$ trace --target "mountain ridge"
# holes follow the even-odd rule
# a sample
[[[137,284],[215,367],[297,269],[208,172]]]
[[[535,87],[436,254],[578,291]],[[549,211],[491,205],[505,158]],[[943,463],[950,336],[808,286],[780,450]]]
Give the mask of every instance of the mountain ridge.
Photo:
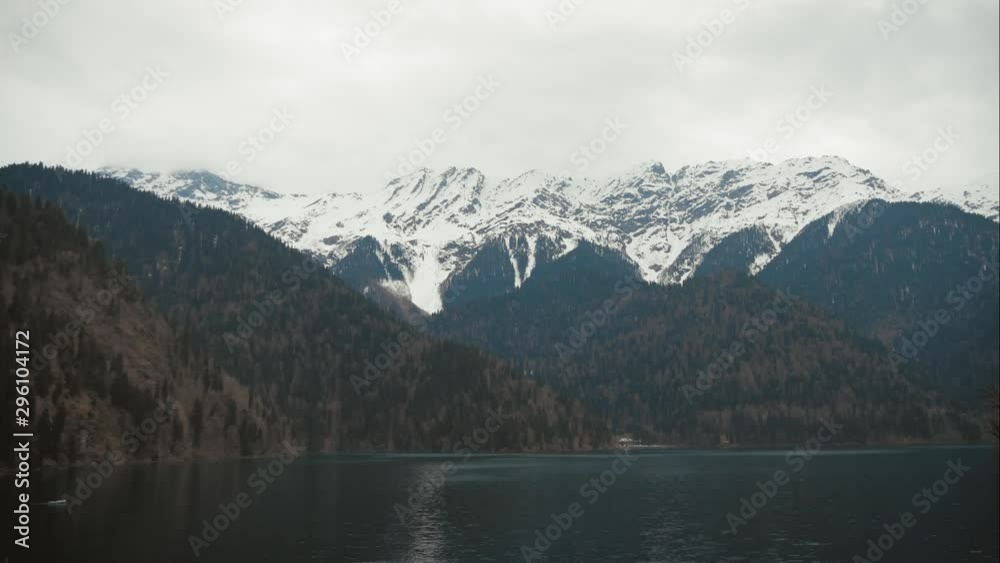
[[[478,253],[498,242],[507,248],[515,273],[493,291],[510,291],[532,273],[526,265],[571,251],[582,239],[622,251],[638,264],[645,280],[670,284],[682,282],[696,273],[709,252],[728,237],[751,228],[759,242],[756,254],[746,258],[751,274],[763,268],[807,224],[843,206],[870,200],[944,200],[949,194],[926,191],[905,196],[902,190],[838,156],[794,158],[774,164],[745,160],[712,161],[683,166],[671,172],[659,161],[646,161],[617,176],[601,179],[557,176],[533,169],[514,177],[491,180],[475,168],[450,167],[439,173],[425,168],[392,180],[375,193],[333,192],[321,196],[287,195],[240,183],[225,197],[209,192],[217,177],[209,173],[149,173],[131,169],[104,169],[100,172],[155,194],[234,211],[294,247],[324,259],[326,263],[365,294],[388,295],[431,313],[444,308],[443,290],[475,260]],[[989,216],[988,186],[955,205]],[[348,264],[365,264],[364,272],[348,270]]]

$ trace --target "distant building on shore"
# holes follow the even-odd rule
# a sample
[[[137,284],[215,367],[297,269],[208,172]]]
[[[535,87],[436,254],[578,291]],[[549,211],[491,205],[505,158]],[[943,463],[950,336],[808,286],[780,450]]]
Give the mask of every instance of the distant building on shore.
[[[641,444],[641,441],[635,439],[630,435],[624,434],[626,435],[620,435],[616,437],[616,441],[619,448],[628,448],[642,445]]]

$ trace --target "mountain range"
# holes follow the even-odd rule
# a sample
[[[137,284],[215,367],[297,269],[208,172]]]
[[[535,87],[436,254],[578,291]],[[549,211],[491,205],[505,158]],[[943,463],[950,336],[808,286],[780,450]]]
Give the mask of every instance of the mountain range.
[[[158,401],[172,401],[179,415],[134,456],[140,458],[259,456],[287,439],[315,450],[449,450],[490,411],[513,415],[482,447],[491,450],[570,450],[606,447],[624,432],[647,442],[685,445],[786,444],[801,440],[822,418],[842,420],[853,443],[973,442],[982,438],[982,388],[995,384],[998,370],[998,223],[932,197],[910,202],[866,172],[830,158],[818,171],[802,173],[807,160],[765,166],[746,162],[735,172],[715,162],[669,174],[655,162],[614,183],[562,180],[528,189],[537,172],[492,186],[473,171],[450,171],[427,185],[429,172],[391,182],[381,197],[395,204],[377,218],[363,196],[336,194],[318,199],[229,183],[200,171],[159,176],[131,170],[124,178],[26,163],[0,167],[0,337],[7,351],[18,327],[30,326],[42,350],[55,344],[54,359],[35,365],[43,456],[56,462],[96,458],[118,446],[120,431],[149,417]],[[408,299],[418,265],[412,251],[434,248],[461,265],[440,273],[432,315]],[[638,253],[659,243],[649,232],[682,232],[695,238],[667,267],[655,268]],[[68,335],[63,330],[115,275],[128,280],[126,291]],[[329,218],[318,203],[334,201],[346,221],[319,251],[307,242]],[[312,221],[287,219],[296,206],[317,211]],[[336,255],[337,235],[350,239],[348,253]],[[287,237],[294,224],[310,236]],[[403,320],[371,301],[407,314]],[[656,208],[658,199],[670,199],[672,207]],[[665,223],[675,215],[691,224]]]
[[[450,168],[440,173],[423,168],[371,192],[334,192],[318,197],[276,191],[227,181],[205,170],[163,173],[121,168],[104,168],[98,172],[154,194],[238,213],[293,247],[321,258],[335,273],[372,299],[414,313],[433,313],[454,302],[508,292],[520,287],[540,265],[567,254],[583,240],[620,251],[636,264],[644,281],[677,284],[697,274],[732,268],[754,274],[761,270],[808,224],[839,209],[868,200],[946,202],[997,221],[997,174],[962,187],[909,193],[836,156],[790,159],[774,164],[749,160],[712,161],[668,171],[660,162],[645,162],[618,176],[601,179],[554,176],[534,170],[512,178],[490,179],[474,168]]]

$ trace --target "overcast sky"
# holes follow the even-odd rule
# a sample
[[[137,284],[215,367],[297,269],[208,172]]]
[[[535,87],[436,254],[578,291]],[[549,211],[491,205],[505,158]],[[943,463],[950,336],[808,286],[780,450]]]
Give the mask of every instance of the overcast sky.
[[[0,52],[3,86],[0,90],[0,164],[27,160],[75,164],[83,169],[116,164],[150,169],[205,168],[219,172],[235,164],[233,180],[304,192],[376,189],[424,141],[428,167],[474,166],[491,176],[510,176],[532,169],[599,176],[617,173],[647,159],[661,160],[669,171],[694,162],[748,157],[752,151],[772,162],[804,155],[837,154],[894,182],[912,185],[957,184],[998,170],[998,2],[994,0],[852,0],[847,2],[779,0],[668,1],[576,0],[558,0],[423,0],[329,1],[199,0],[162,2],[55,0],[3,0],[0,11],[5,40]],[[67,148],[90,145],[94,149],[77,161]],[[936,161],[924,169],[911,160],[925,152]],[[604,152],[587,156],[574,152],[589,144]],[[43,12],[46,1],[60,7],[52,17]],[[109,133],[85,135],[103,122]],[[258,146],[243,144],[251,134],[259,137]]]

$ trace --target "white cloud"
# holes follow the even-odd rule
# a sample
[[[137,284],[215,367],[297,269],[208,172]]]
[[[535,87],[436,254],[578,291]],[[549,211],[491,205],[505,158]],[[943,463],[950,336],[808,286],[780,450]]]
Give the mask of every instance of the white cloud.
[[[955,184],[998,169],[998,10],[996,1],[929,2],[886,42],[877,21],[891,15],[895,1],[804,2],[793,0],[753,0],[683,74],[670,57],[724,9],[736,7],[742,0],[707,2],[586,0],[553,31],[544,14],[559,7],[560,0],[399,0],[403,8],[349,65],[340,50],[389,0],[344,3],[304,0],[277,3],[248,0],[220,19],[210,0],[140,3],[127,0],[71,1],[15,53],[9,44],[10,33],[22,34],[23,21],[40,10],[37,0],[8,0],[0,7],[6,43],[0,51],[5,86],[0,91],[0,162],[33,161],[63,162],[68,146],[110,112],[111,101],[140,82],[147,66],[161,64],[170,77],[86,159],[85,166],[116,164],[162,169],[198,167],[220,170],[236,156],[241,139],[265,126],[274,107],[288,107],[297,120],[244,169],[240,179],[284,189],[310,192],[375,189],[419,139],[441,124],[444,111],[470,94],[480,76],[493,74],[504,86],[443,142],[429,160],[429,166],[473,165],[494,176],[514,175],[534,167],[555,172],[571,167],[569,156],[611,117],[618,117],[630,127],[587,171],[595,175],[613,173],[652,157],[672,168],[699,161],[741,158],[774,134],[774,121],[800,104],[812,85],[828,84],[837,95],[772,155],[773,160],[808,154],[839,154],[893,181],[907,181],[903,163],[933,142],[938,128],[951,125],[962,134],[959,142],[921,177],[921,182]]]

